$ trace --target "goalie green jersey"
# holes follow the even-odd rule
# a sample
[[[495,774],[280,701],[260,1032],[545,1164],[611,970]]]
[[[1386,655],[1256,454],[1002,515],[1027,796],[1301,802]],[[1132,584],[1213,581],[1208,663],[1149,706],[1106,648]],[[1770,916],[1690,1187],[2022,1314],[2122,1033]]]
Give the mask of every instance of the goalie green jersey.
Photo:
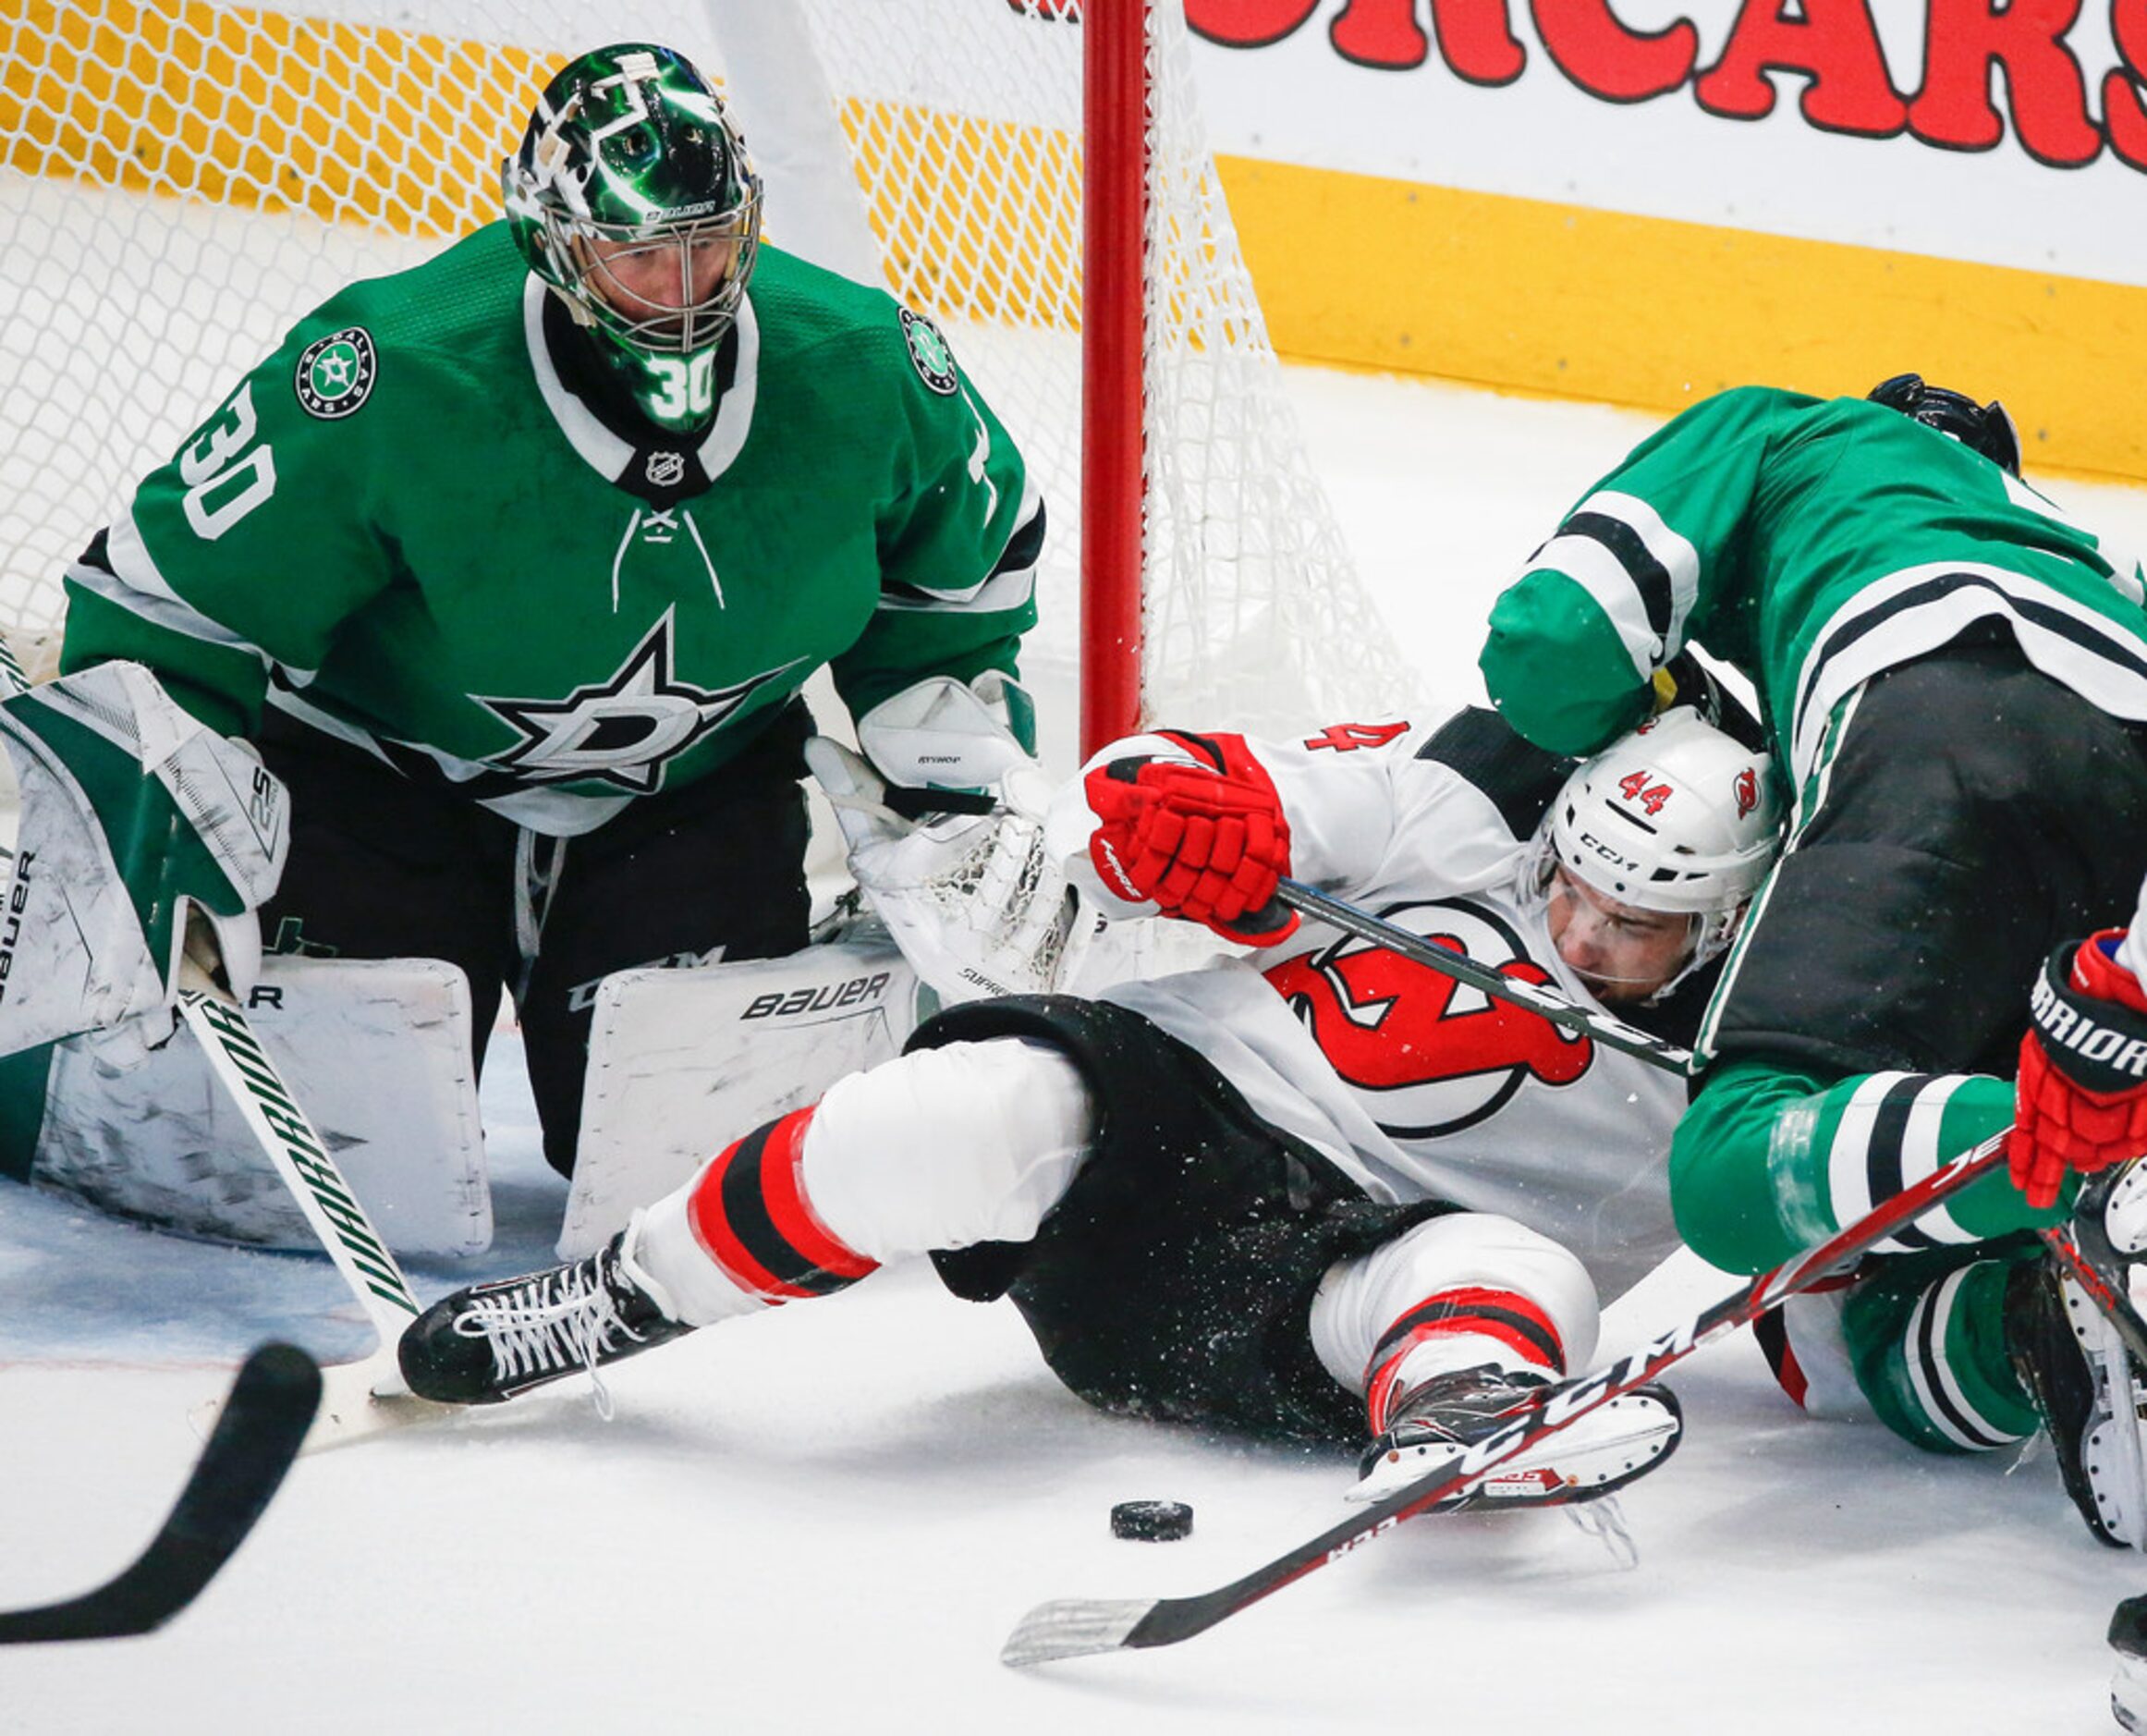
[[[194,714],[227,732],[250,732],[266,703],[540,831],[567,836],[601,823],[630,800],[719,772],[824,664],[854,713],[928,676],[1013,671],[1020,635],[1031,625],[1043,511],[1008,434],[959,371],[935,327],[886,296],[764,247],[734,328],[716,351],[652,361],[653,386],[696,433],[670,434],[604,390],[602,362],[495,223],[412,271],[353,285],[307,317],[184,444],[70,570],[63,668],[123,657],[145,663]]]
[[[1870,677],[1940,647],[1982,621],[2002,624],[2034,666],[2117,717],[2147,721],[2147,623],[2139,568],[2002,467],[1890,408],[1860,399],[1823,400],[1770,388],[1742,387],[1708,398],[1668,423],[1590,491],[1495,603],[1481,663],[1491,698],[1523,736],[1548,750],[1579,755],[1598,751],[1648,715],[1653,676],[1690,642],[1738,667],[1755,683],[1777,751],[1799,783],[1811,769],[1820,731],[1836,703]]]

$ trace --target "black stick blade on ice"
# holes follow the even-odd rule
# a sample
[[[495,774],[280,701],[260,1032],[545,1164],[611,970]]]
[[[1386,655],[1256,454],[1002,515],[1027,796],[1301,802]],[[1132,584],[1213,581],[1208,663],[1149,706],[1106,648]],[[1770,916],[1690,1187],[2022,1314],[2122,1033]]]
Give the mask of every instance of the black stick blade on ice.
[[[314,1360],[297,1347],[272,1341],[254,1350],[241,1368],[210,1438],[168,1517],[139,1559],[111,1581],[73,1599],[0,1615],[0,1643],[98,1639],[146,1633],[163,1625],[194,1599],[241,1544],[266,1508],[298,1453],[319,1402],[323,1380]]]

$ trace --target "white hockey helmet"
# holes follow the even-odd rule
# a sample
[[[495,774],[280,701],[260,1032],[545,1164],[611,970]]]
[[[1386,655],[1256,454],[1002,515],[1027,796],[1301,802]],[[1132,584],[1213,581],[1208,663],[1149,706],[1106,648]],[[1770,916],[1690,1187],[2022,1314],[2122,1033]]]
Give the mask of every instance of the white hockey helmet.
[[[1710,724],[1690,707],[1676,707],[1654,717],[1572,772],[1544,818],[1531,871],[1539,889],[1557,866],[1604,897],[1643,910],[1694,915],[1693,953],[1677,981],[1720,953],[1734,935],[1746,906],[1771,867],[1779,845],[1780,813],[1770,777],[1771,761]]]

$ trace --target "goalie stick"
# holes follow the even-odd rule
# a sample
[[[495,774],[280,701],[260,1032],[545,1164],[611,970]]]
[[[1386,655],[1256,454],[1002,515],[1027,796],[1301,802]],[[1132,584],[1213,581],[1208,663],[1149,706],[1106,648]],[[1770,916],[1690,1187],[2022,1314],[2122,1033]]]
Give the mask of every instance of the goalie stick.
[[[321,1373],[308,1353],[289,1344],[270,1341],[250,1352],[233,1383],[215,1426],[170,1513],[140,1556],[114,1579],[75,1598],[0,1615],[0,1644],[98,1639],[146,1633],[160,1627],[193,1601],[246,1538],[282,1483],[311,1424],[322,1391]]]
[[[421,1311],[397,1263],[236,1003],[210,990],[206,973],[189,958],[178,998],[181,1016],[194,1031],[210,1065],[380,1336],[380,1347],[371,1357],[323,1371],[327,1396],[306,1446],[311,1449],[345,1443],[406,1423],[445,1414],[451,1410],[410,1396],[395,1353],[402,1330]]]
[[[1286,877],[1275,897],[1283,904],[1416,961],[1488,995],[1528,1009],[1543,1018],[1663,1069],[1688,1077],[1698,1070],[1694,1053],[1603,1012],[1577,1004],[1553,987],[1509,977],[1456,949],[1442,947],[1360,909]],[[2121,1279],[2112,1278],[2128,1263],[2110,1243],[2103,1222],[2103,1208],[2121,1166],[2082,1187],[2070,1224],[2040,1229],[2037,1235],[2054,1257],[2112,1323],[2134,1358],[2147,1369],[2147,1326]]]
[[[1453,1468],[1436,1470],[1233,1582],[1202,1595],[1156,1599],[1061,1599],[1041,1604],[1019,1620],[1002,1649],[1001,1661],[1015,1668],[1093,1654],[1167,1645],[1189,1639],[1385,1534],[1402,1521],[1456,1500],[1498,1464],[1538,1445],[1578,1419],[1657,1376],[1689,1354],[1751,1322],[1778,1303],[1842,1270],[1916,1217],[2003,1163],[2006,1135],[2003,1131],[1941,1167],[1811,1251],[1754,1278],[1715,1304],[1596,1374],[1558,1385],[1531,1413],[1466,1449]]]

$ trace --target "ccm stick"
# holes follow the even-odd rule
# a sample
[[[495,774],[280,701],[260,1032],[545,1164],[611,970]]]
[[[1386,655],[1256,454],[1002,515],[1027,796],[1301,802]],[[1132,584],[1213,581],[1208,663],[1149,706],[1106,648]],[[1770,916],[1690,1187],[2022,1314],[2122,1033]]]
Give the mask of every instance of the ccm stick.
[[[1453,947],[1444,947],[1300,883],[1285,878],[1276,892],[1277,901],[1305,915],[1406,957],[1488,995],[1528,1009],[1551,1022],[1688,1078],[1697,1070],[1692,1052],[1621,1021],[1608,1013],[1575,1003],[1555,988],[1510,977]],[[2110,1187],[2121,1170],[2113,1170],[2082,1189],[2071,1224],[2043,1228],[2035,1233],[2112,1324],[2135,1359],[2147,1368],[2147,1326],[2121,1284],[2109,1277],[2125,1263],[2107,1240],[2103,1219]]]
[[[114,1579],[77,1597],[36,1608],[0,1613],[0,1644],[99,1639],[146,1633],[161,1626],[191,1603],[245,1539],[280,1485],[315,1416],[322,1391],[321,1373],[305,1351],[274,1341],[257,1348],[242,1365],[204,1449],[168,1517],[140,1557]]]
[[[1901,1226],[2000,1164],[2007,1134],[2001,1132],[1881,1205],[1812,1251],[1758,1278],[1685,1326],[1664,1335],[1609,1369],[1564,1387],[1540,1410],[1470,1449],[1449,1472],[1433,1473],[1233,1583],[1199,1596],[1149,1601],[1061,1600],[1041,1606],[1019,1622],[1001,1654],[1004,1662],[1019,1666],[1090,1654],[1165,1644],[1189,1638],[1419,1513],[1454,1500],[1487,1471],[1599,1406],[1653,1378],[1684,1355],[1755,1320],[1780,1301],[1848,1266]],[[1694,1070],[1691,1052],[1542,986],[1520,981],[1287,878],[1277,891],[1280,903],[1540,1015],[1552,1022],[1683,1075]],[[2039,1231],[2053,1253],[2112,1320],[2130,1350],[2147,1363],[2147,1333],[2125,1292],[2104,1275],[2117,1262],[2103,1229],[2099,1207],[2109,1184],[2086,1189],[2075,1227]]]
[[[1531,1449],[1575,1421],[1656,1377],[1688,1354],[1742,1327],[1787,1298],[1853,1265],[1863,1253],[2003,1162],[2006,1134],[2001,1132],[1946,1164],[1799,1257],[1760,1276],[1692,1319],[1666,1332],[1604,1371],[1560,1386],[1531,1413],[1467,1449],[1453,1465],[1430,1473],[1225,1586],[1196,1595],[1146,1600],[1062,1599],[1040,1605],[1019,1622],[1002,1649],[1001,1662],[1018,1667],[1100,1653],[1160,1646],[1189,1639],[1372,1540],[1407,1519],[1458,1500],[1496,1465]]]

